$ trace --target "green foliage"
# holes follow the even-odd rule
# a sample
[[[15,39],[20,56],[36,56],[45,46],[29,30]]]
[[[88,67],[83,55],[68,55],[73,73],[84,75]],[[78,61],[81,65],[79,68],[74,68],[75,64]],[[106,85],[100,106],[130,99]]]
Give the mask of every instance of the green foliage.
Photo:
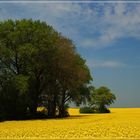
[[[115,95],[106,87],[102,86],[103,87],[100,87],[94,90],[92,90],[92,95],[91,100],[89,104],[90,106],[95,107],[96,107],[97,112],[105,113],[109,113],[110,112],[107,108],[107,106],[111,105],[116,99]]]
[[[28,87],[29,89],[28,85],[28,81],[29,77],[27,76],[22,75],[18,75],[16,76],[15,77],[15,81],[14,81],[16,88],[22,96],[22,94],[26,94],[28,91]]]
[[[81,107],[79,111],[81,113],[94,113],[94,109],[90,107]]]
[[[108,108],[104,107],[101,107],[97,109],[97,113],[110,113],[110,110]]]
[[[10,114],[15,117],[17,116],[21,117],[28,113],[34,116],[37,110],[38,104],[45,104],[48,111],[48,117],[55,117],[56,108],[59,107],[59,112],[61,117],[65,116],[65,104],[71,101],[73,101],[78,104],[86,101],[89,97],[88,85],[92,79],[88,68],[86,65],[85,60],[75,51],[75,46],[71,40],[63,36],[59,33],[51,26],[44,22],[38,20],[36,21],[23,19],[21,20],[8,20],[0,22],[0,98],[0,112],[6,114]]]

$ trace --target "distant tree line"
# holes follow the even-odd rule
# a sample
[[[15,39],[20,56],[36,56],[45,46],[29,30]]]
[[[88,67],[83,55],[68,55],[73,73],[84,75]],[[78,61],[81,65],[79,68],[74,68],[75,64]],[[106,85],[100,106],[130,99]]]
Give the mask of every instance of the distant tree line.
[[[67,103],[72,102],[79,106],[81,103],[85,103],[91,99],[91,87],[90,83],[92,79],[89,69],[86,64],[86,61],[76,52],[75,46],[71,40],[65,37],[58,32],[51,26],[44,22],[38,20],[34,21],[30,19],[23,19],[21,20],[8,20],[0,22],[0,119],[14,119],[33,118],[38,115],[37,108],[41,106],[45,107],[47,111],[45,117],[51,118],[58,117],[64,117],[68,115],[68,113],[66,110]]]

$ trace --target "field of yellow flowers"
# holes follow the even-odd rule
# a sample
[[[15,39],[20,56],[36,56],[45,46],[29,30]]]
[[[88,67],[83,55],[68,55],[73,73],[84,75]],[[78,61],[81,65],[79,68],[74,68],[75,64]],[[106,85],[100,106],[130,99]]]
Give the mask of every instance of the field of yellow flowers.
[[[79,114],[79,109],[74,109],[70,108],[69,111],[71,115],[72,116],[67,118],[61,119],[55,119],[37,120],[15,121],[10,121],[0,122],[0,139],[54,139],[106,139],[140,139],[140,108],[112,108],[111,111],[113,113],[107,114]]]

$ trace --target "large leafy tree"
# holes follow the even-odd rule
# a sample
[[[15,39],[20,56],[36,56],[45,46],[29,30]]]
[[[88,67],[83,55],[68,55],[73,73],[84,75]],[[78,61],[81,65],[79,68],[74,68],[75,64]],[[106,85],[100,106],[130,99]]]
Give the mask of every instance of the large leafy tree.
[[[37,109],[38,103],[44,101],[47,107],[49,117],[55,117],[56,108],[59,108],[60,116],[64,116],[64,109],[65,103],[69,101],[82,102],[85,96],[86,99],[86,93],[81,92],[84,87],[86,89],[91,79],[89,70],[81,56],[76,52],[75,47],[72,41],[67,38],[63,36],[46,23],[44,22],[22,19],[24,20],[9,20],[0,22],[0,97],[1,95],[0,104],[2,105],[4,101],[4,107],[0,108],[0,111],[5,111],[6,106],[13,114],[24,114],[28,111],[33,115],[35,114]],[[13,105],[8,101],[11,100]],[[10,109],[7,107],[11,107]]]
[[[59,116],[63,117],[64,115],[65,117],[65,104],[69,102],[70,101],[82,101],[80,97],[85,97],[86,99],[86,93],[85,91],[85,95],[81,92],[80,91],[80,87],[82,87],[82,86],[86,88],[89,83],[92,79],[88,68],[85,63],[85,59],[84,61],[77,52],[76,53],[75,47],[72,42],[72,41],[60,35],[59,38],[57,38],[55,43],[53,47],[54,47],[54,53],[49,58],[50,63],[47,63],[45,71],[48,73],[43,79],[45,81],[43,82],[46,86],[46,92],[42,95],[46,96],[48,103],[47,105],[48,111],[49,116],[55,116],[55,110],[57,106],[59,109]]]

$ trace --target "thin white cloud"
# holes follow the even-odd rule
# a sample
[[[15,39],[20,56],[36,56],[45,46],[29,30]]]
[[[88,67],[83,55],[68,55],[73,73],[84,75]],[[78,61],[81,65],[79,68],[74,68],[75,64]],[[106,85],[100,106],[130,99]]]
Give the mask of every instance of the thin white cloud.
[[[98,4],[92,3],[94,4],[89,4],[83,3],[85,4],[75,3],[43,3],[35,4],[22,3],[18,4],[15,4],[11,5],[15,11],[9,13],[8,9],[6,9],[6,6],[1,8],[0,18],[2,19],[7,17],[16,18],[25,18],[27,17],[37,19],[46,20],[49,24],[53,25],[56,29],[76,42],[76,45],[83,47],[91,47],[102,48],[106,47],[111,46],[111,44],[117,41],[122,38],[129,37],[140,38],[140,4],[136,4],[118,3]],[[16,11],[17,6],[18,8],[19,9],[23,9],[20,11]],[[13,7],[15,6],[16,8]]]
[[[89,60],[88,59],[87,64],[90,68],[121,68],[126,65],[122,63],[122,62],[110,60]]]
[[[97,33],[98,31],[100,35],[98,37],[88,38],[82,41],[82,46],[87,47],[93,47],[100,48],[109,46],[113,43],[117,41],[121,38],[133,37],[134,38],[140,38],[140,27],[139,29],[140,23],[140,4],[136,5],[135,4],[131,5],[125,4],[111,4],[109,5],[103,6],[103,13],[100,17],[96,16],[96,19],[100,22],[96,29]],[[131,6],[133,6],[133,9],[130,9]]]

